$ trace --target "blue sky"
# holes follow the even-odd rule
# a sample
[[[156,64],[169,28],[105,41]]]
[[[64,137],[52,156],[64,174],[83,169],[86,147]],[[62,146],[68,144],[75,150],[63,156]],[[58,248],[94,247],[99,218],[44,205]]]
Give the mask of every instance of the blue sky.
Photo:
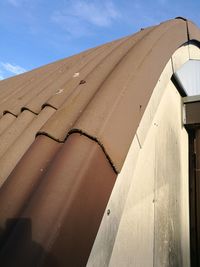
[[[179,16],[187,17],[200,26],[200,0],[137,0],[100,0],[76,0],[10,0],[0,0],[0,80],[9,77],[71,55],[106,42],[134,33],[144,27],[160,23],[165,20]]]

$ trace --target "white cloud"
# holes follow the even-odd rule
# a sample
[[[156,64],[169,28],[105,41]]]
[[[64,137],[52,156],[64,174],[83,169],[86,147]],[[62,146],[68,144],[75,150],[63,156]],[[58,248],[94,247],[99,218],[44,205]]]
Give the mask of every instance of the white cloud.
[[[0,77],[3,77],[4,75],[4,73],[8,72],[9,75],[12,74],[16,75],[19,74],[26,72],[27,71],[23,68],[15,64],[7,63],[9,62],[3,63],[5,62],[0,62],[0,68],[1,66],[0,73]]]
[[[52,20],[57,23],[63,28],[70,34],[76,37],[89,34],[91,33],[91,26],[102,27],[108,27],[116,20],[120,18],[120,14],[116,7],[112,1],[87,1],[79,0],[77,1],[72,1],[69,3],[67,8],[61,11],[57,11],[52,15]]]

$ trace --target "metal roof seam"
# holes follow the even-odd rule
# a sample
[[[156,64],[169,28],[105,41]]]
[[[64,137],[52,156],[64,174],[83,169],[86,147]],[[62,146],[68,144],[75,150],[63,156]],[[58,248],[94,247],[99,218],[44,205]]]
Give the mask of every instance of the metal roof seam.
[[[8,113],[16,117],[17,117],[19,116],[13,113],[8,110],[4,110],[6,111],[3,111],[2,116],[0,119],[6,114]]]
[[[54,137],[48,133],[44,131],[40,131],[36,133],[35,137],[40,136],[45,136],[57,142],[58,143],[64,144],[63,143],[66,141],[63,141]]]
[[[187,33],[188,43],[190,41],[189,28],[188,24],[188,20],[186,20],[186,29]]]
[[[67,135],[65,139],[65,142],[69,136],[75,133],[81,133],[79,134],[85,136],[94,141],[100,146],[104,153],[107,159],[115,173],[117,174],[121,171],[117,170],[117,169],[115,165],[114,164],[114,163],[107,152],[102,142],[97,138],[96,138],[93,136],[84,131],[80,130],[82,129],[77,129],[73,128],[75,129],[70,130]]]
[[[79,133],[79,134],[89,138],[90,140],[94,141],[100,146],[103,151],[105,155],[105,156],[110,164],[115,173],[118,174],[119,172],[115,166],[111,159],[106,151],[105,146],[104,148],[103,143],[99,142],[101,141],[99,140],[93,136],[85,132],[80,129],[71,129],[67,134],[64,140],[65,141],[62,141],[56,138],[45,132],[39,131],[36,135],[36,137],[42,135],[47,137],[59,143],[64,144],[67,140],[69,136],[75,133]]]
[[[49,107],[54,108],[52,109],[58,110],[56,107],[48,103],[44,103],[41,108],[41,110],[48,106]]]
[[[22,107],[21,110],[22,113],[24,110],[27,110],[31,112],[36,115],[40,114],[39,113],[35,113],[35,112],[25,107]]]

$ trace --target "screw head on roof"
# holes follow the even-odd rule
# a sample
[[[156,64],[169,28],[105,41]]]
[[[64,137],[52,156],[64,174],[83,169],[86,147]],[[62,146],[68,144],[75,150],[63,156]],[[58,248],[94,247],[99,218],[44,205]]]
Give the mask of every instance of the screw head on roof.
[[[81,80],[79,84],[85,84],[87,82],[85,80]]]
[[[111,214],[110,213],[110,209],[107,210],[107,215]]]

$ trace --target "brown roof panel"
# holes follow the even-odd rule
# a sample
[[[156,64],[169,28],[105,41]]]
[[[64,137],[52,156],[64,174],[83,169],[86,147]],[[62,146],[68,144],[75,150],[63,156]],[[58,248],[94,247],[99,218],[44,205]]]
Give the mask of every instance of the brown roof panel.
[[[6,151],[15,141],[23,132],[28,126],[34,118],[36,116],[31,112],[27,111],[23,111],[19,116],[20,117],[14,118],[16,119],[12,121],[14,122],[8,127],[6,131],[3,132],[0,137],[1,142],[0,151],[0,158]]]
[[[188,28],[189,40],[192,40],[200,42],[200,29],[192,22],[188,20],[187,23]]]
[[[18,217],[23,209],[27,203],[30,197],[39,183],[46,170],[49,166],[61,146],[61,144],[45,136],[39,136],[31,146],[22,158],[18,165],[14,169],[0,189],[0,228],[4,229],[6,225],[7,218],[14,218]]]
[[[16,118],[15,116],[9,113],[6,113],[0,120],[0,136],[2,135],[4,131],[6,131],[9,126],[13,123]]]
[[[12,266],[12,264],[19,266],[51,266],[49,255],[51,255],[58,266],[85,266],[88,257],[101,220],[103,213],[115,180],[116,175],[104,155],[103,151],[97,143],[84,136],[77,134],[72,134],[62,147],[41,179],[36,189],[32,194],[23,211],[16,221],[18,222],[10,228],[8,240],[3,247],[0,253],[0,261],[3,266]],[[31,232],[27,231],[27,227],[31,226]],[[77,250],[79,253],[77,257]]]

